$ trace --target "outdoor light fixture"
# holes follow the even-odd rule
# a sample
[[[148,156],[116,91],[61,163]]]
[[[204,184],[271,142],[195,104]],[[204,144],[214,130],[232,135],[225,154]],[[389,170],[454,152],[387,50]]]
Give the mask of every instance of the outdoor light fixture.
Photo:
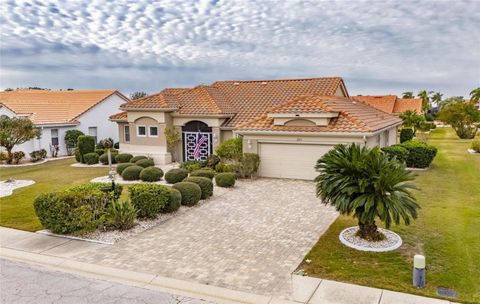
[[[421,255],[415,255],[414,258],[413,279],[413,286],[417,288],[425,288],[426,282],[426,277],[425,260],[425,256]]]

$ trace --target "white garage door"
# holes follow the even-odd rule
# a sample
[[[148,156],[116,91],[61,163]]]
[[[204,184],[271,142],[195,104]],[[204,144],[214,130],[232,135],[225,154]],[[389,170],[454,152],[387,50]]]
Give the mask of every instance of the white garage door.
[[[314,169],[315,164],[319,158],[333,147],[332,145],[302,144],[267,143],[266,143],[259,143],[260,167],[260,176],[267,177],[302,179],[312,180],[317,176],[317,172]]]

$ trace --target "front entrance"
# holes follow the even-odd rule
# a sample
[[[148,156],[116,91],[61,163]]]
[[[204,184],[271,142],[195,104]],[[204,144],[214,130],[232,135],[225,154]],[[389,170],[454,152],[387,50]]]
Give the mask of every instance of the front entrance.
[[[191,121],[182,127],[183,158],[184,161],[190,161],[194,160],[205,161],[207,160],[208,156],[212,154],[212,131],[210,127],[204,123],[199,121]]]

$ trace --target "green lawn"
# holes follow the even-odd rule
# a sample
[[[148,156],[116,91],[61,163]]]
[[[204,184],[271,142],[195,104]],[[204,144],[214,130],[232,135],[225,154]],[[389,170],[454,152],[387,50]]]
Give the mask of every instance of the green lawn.
[[[391,228],[401,235],[405,244],[400,250],[388,253],[366,253],[347,248],[339,242],[338,237],[341,230],[349,226],[357,225],[355,221],[347,217],[339,217],[313,248],[305,258],[313,261],[309,264],[303,263],[298,267],[307,271],[306,275],[423,295],[437,297],[436,288],[440,286],[455,289],[458,294],[457,301],[480,303],[480,155],[473,155],[466,153],[471,141],[459,140],[450,129],[434,130],[430,136],[429,143],[436,146],[439,150],[432,166],[428,171],[418,173],[416,184],[420,189],[415,196],[422,208],[419,213],[419,218],[409,226],[397,226]],[[411,281],[412,258],[415,253],[425,254],[427,261],[427,286],[424,290],[413,289]]]
[[[65,159],[63,160],[57,160],[38,165],[13,168],[0,168],[0,180],[4,180],[10,177],[14,179],[31,179],[37,182],[33,185],[15,190],[12,195],[6,197],[0,198],[0,226],[32,231],[40,230],[42,227],[34,212],[33,205],[33,201],[38,194],[65,189],[75,185],[87,182],[95,177],[107,175],[109,170],[105,168],[76,168],[69,166],[76,161],[73,159]]]

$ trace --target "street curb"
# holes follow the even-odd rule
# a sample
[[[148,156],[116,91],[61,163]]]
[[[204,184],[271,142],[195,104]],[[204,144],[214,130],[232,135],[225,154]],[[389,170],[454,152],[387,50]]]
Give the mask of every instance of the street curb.
[[[239,303],[266,304],[282,303],[287,304],[299,303],[296,302],[260,295],[214,286],[160,276],[152,274],[130,271],[75,261],[63,258],[0,247],[0,257],[2,258],[39,265],[60,271],[92,278],[105,280],[142,288],[158,290],[175,294],[223,303],[235,304]]]

